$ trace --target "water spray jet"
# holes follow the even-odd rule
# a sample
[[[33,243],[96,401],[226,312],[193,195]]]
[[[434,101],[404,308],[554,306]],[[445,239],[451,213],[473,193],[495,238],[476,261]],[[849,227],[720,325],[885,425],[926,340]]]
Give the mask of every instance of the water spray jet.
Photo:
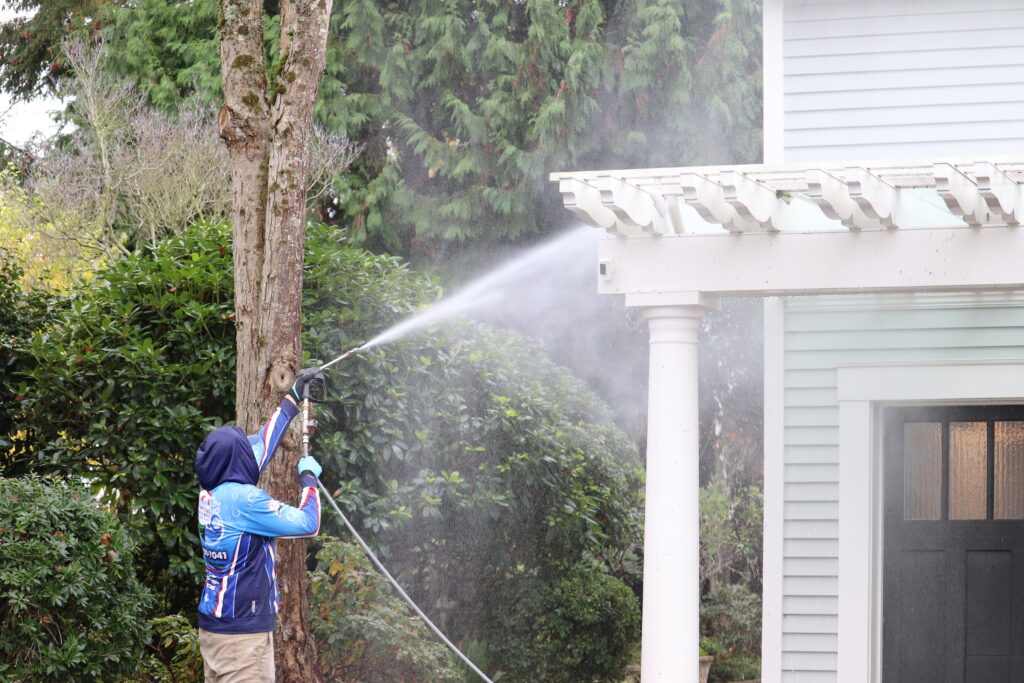
[[[544,266],[552,267],[550,260],[568,249],[591,243],[594,232],[589,228],[579,228],[539,246],[524,256],[513,260],[460,290],[450,297],[443,299],[387,329],[361,345],[350,349],[325,364],[304,370],[318,375],[328,368],[366,349],[396,341],[413,332],[471,310],[496,303],[506,297],[510,282],[527,277],[535,277]],[[374,565],[431,630],[475,673],[486,683],[493,682],[463,654],[423,612],[388,571],[349,521],[322,483],[317,483],[332,507]],[[304,455],[308,454],[310,429],[313,425],[309,418],[309,406],[312,396],[306,393],[302,401],[303,421],[302,444]],[[601,263],[600,275],[607,276],[607,264]]]

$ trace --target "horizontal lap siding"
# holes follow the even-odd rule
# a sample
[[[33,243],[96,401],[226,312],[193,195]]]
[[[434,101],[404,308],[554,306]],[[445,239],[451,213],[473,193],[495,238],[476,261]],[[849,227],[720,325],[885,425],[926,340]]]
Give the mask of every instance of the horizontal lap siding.
[[[987,293],[980,295],[853,296],[787,299],[784,323],[785,404],[784,409],[783,595],[782,640],[783,682],[837,681],[835,668],[838,632],[837,591],[838,572],[839,420],[836,367],[855,363],[931,360],[1024,359],[1024,295]]]
[[[979,0],[970,4],[948,0],[907,0],[903,2],[866,2],[859,0],[786,2],[783,17],[783,116],[785,160],[789,162],[858,159],[1019,154],[1024,151],[1024,7],[1018,0]]]

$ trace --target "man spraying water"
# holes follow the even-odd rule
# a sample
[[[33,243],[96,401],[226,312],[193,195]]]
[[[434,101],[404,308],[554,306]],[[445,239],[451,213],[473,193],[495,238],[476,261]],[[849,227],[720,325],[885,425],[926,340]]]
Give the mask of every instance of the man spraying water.
[[[195,468],[201,487],[199,498],[199,532],[207,574],[199,605],[199,636],[206,681],[219,683],[275,681],[273,638],[279,599],[276,571],[276,538],[296,538],[316,536],[320,526],[320,504],[317,479],[323,469],[312,456],[304,455],[298,463],[302,503],[296,508],[278,501],[256,486],[260,475],[273,457],[292,419],[299,413],[298,403],[308,396],[312,387],[325,380],[317,367],[301,371],[292,388],[256,435],[247,435],[237,426],[215,428],[204,440],[196,453]]]

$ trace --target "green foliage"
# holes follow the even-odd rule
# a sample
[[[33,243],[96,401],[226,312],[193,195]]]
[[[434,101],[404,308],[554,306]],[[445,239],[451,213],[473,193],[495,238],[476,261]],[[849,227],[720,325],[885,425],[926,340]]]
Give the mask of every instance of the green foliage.
[[[717,476],[701,489],[701,519],[700,532],[701,554],[701,632],[708,640],[701,645],[711,645],[716,657],[711,674],[712,681],[731,681],[757,677],[757,675],[730,677],[759,666],[761,622],[761,592],[763,529],[763,494],[758,486],[740,486],[732,491],[723,476]]]
[[[634,445],[612,424],[607,408],[565,370],[548,361],[537,347],[514,335],[466,322],[361,353],[329,370],[332,400],[322,406],[313,450],[325,467],[325,481],[340,490],[340,501],[385,554],[389,566],[422,604],[460,640],[478,638],[526,587],[551,592],[563,573],[583,561],[599,562],[606,572],[632,584],[639,580],[635,547],[640,537],[640,474]],[[193,608],[202,566],[197,557],[193,452],[207,430],[232,416],[234,361],[230,254],[225,227],[201,226],[115,263],[77,291],[59,322],[32,339],[33,369],[21,386],[24,426],[34,447],[17,462],[21,468],[85,479],[100,499],[129,519],[146,553],[138,559],[141,577],[160,594],[165,613]],[[310,226],[305,293],[306,349],[323,361],[362,342],[440,296],[438,287],[390,257],[377,256],[343,245],[343,235],[326,226]],[[483,648],[498,669],[509,665],[487,651],[501,638],[493,633]],[[574,648],[596,636],[581,624]]]
[[[741,656],[717,657],[712,663],[708,677],[709,683],[730,683],[738,681],[749,681],[761,678],[760,656],[739,655]]]
[[[555,582],[523,582],[507,610],[498,614],[491,633],[496,644],[495,653],[504,663],[510,680],[541,680],[556,683],[616,683],[621,680],[640,632],[640,610],[636,595],[620,580],[606,573],[604,569],[589,562],[581,562],[570,569]]]
[[[197,91],[218,100],[221,92],[218,24],[219,4],[216,0],[203,0],[184,2],[169,2],[165,0],[142,0],[113,14],[105,32],[107,65],[115,74],[134,76],[151,104],[166,113],[174,113],[184,98]]]
[[[760,651],[760,597],[741,584],[724,584],[702,599],[701,614],[702,632],[717,644],[718,650],[715,654],[719,656],[734,655],[757,655]]]
[[[68,73],[68,65],[61,55],[60,43],[73,34],[81,37],[94,36],[102,26],[100,19],[108,8],[119,0],[4,0],[2,8],[17,11],[23,15],[0,24],[0,90],[22,100],[27,100],[39,94],[52,94],[60,78]]]
[[[318,112],[328,126],[368,145],[355,185],[350,180],[340,195],[342,213],[357,228],[392,251],[407,251],[412,237],[429,251],[449,242],[470,239],[482,242],[518,239],[533,232],[548,233],[566,220],[545,175],[550,171],[578,167],[666,166],[757,159],[759,145],[744,127],[757,128],[759,96],[758,59],[759,3],[746,0],[683,4],[675,0],[532,2],[378,3],[367,0],[337,2],[332,30],[339,36],[331,44]],[[700,87],[731,90],[727,96],[704,91]],[[734,117],[721,114],[742,102]],[[692,141],[713,138],[705,148]]]
[[[190,624],[189,620],[178,613],[163,617],[158,617],[152,620],[154,639],[150,646],[150,655],[142,664],[141,671],[136,674],[124,677],[123,683],[139,681],[167,683],[201,683],[204,679],[204,666],[199,645],[198,630]]]
[[[19,479],[0,479],[0,630],[0,678],[7,680],[49,680],[104,681],[134,670],[150,633],[145,616],[152,598],[136,578],[132,562],[135,551],[128,534],[115,517],[99,508],[86,490],[63,481],[45,482],[32,476]]]
[[[419,258],[444,260],[466,242],[481,247],[550,233],[568,220],[547,177],[548,172],[576,167],[636,167],[756,161],[760,155],[760,3],[755,0],[712,0],[686,4],[673,0],[574,0],[562,3],[461,0],[446,3],[335,1],[325,73],[316,110],[317,121],[367,147],[358,163],[335,180],[335,201],[323,210],[352,230],[355,242]],[[220,75],[212,48],[217,0],[145,0],[115,10],[108,37],[114,71],[137,79],[154,104],[168,109],[197,85],[214,93]],[[274,8],[269,7],[264,31],[268,41],[275,40]]]
[[[706,590],[715,591],[723,583],[742,583],[756,593],[760,593],[761,581],[761,562],[763,539],[763,494],[759,486],[738,487],[735,491],[731,490],[724,478],[719,476],[700,489],[700,505],[701,583]]]
[[[327,680],[356,680],[368,683],[456,682],[464,680],[454,663],[454,656],[419,619],[411,616],[410,608],[394,594],[384,578],[372,565],[355,542],[343,543],[329,536],[317,554],[317,568],[310,576],[311,627],[318,641],[322,676]]]
[[[523,585],[550,590],[562,573],[588,558],[599,558],[606,570],[626,580],[638,573],[633,552],[640,535],[639,470],[634,446],[612,423],[606,407],[565,370],[546,360],[541,350],[514,334],[464,322],[421,334],[402,343],[369,349],[330,369],[332,393],[338,398],[320,410],[316,452],[325,466],[324,481],[338,488],[339,501],[383,549],[402,582],[423,604],[440,604],[438,619],[450,623],[455,639],[470,638],[512,609]],[[395,261],[342,247],[321,235],[307,262],[306,347],[313,358],[328,360],[409,314],[410,288],[419,302],[430,296],[429,288]],[[495,666],[504,670],[516,666],[500,656],[492,656]]]
[[[170,239],[113,264],[76,293],[63,317],[48,330],[34,336],[31,350],[36,365],[19,389],[33,450],[19,466],[87,480],[101,501],[128,518],[146,553],[139,568],[143,580],[159,592],[166,610],[179,611],[194,605],[203,565],[193,559],[198,543],[195,518],[195,483],[192,467],[195,449],[205,431],[232,417],[234,367],[231,258],[222,229],[200,226],[186,237]]]
[[[9,477],[21,473],[14,463],[22,446],[15,443],[17,415],[20,411],[19,375],[32,369],[36,361],[30,352],[30,340],[33,333],[45,327],[55,320],[64,302],[58,295],[43,289],[22,289],[23,268],[7,249],[0,248],[0,472]]]

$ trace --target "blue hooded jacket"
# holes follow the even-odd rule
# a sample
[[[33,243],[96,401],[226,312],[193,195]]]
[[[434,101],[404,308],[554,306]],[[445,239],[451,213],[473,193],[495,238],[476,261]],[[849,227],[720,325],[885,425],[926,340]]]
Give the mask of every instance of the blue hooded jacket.
[[[316,479],[308,475],[301,477],[301,504],[296,508],[275,500],[256,486],[260,475],[274,454],[298,409],[292,401],[285,399],[257,435],[247,436],[239,427],[227,426],[212,430],[196,453],[195,468],[201,487],[199,499],[199,529],[206,570],[206,577],[199,606],[199,627],[207,631],[221,633],[251,633],[275,630],[279,598],[276,571],[276,538],[314,536],[319,532],[320,506]]]

